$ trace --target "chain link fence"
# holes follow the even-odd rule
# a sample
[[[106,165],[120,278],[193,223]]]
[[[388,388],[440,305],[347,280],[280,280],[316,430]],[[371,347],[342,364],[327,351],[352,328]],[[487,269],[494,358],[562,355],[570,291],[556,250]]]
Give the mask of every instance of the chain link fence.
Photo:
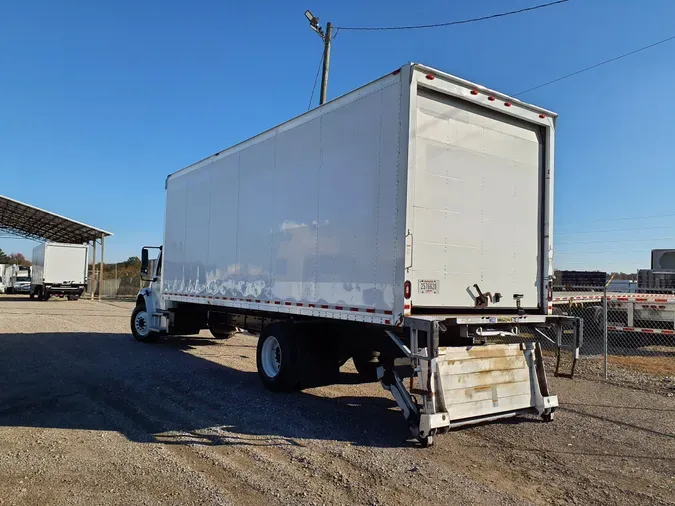
[[[634,383],[669,382],[675,375],[675,291],[642,290],[626,293],[609,291],[606,287],[568,287],[554,290],[553,305],[554,313],[580,317],[584,323],[584,341],[580,351],[579,373]]]
[[[134,277],[124,277],[105,279],[101,282],[97,280],[94,287],[94,297],[98,297],[100,292],[101,298],[110,299],[135,299],[140,289],[147,286],[147,282],[143,281],[138,275]],[[91,285],[84,297],[91,296]]]

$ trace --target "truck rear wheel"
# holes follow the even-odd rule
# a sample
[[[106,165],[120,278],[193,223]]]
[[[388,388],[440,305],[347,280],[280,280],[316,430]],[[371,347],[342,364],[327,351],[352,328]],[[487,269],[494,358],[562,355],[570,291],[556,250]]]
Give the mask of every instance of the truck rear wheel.
[[[134,338],[139,341],[144,342],[151,342],[156,341],[159,337],[159,333],[150,330],[150,316],[147,312],[144,304],[139,304],[133,309],[131,316],[131,330]]]
[[[268,325],[262,331],[258,340],[256,357],[258,373],[265,387],[270,390],[288,392],[296,388],[300,380],[299,343],[293,324],[275,322]]]

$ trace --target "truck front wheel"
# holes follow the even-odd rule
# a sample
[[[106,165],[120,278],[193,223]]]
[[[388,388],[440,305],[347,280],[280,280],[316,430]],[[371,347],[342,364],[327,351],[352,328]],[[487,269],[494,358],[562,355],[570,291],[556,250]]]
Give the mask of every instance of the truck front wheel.
[[[133,309],[131,316],[131,330],[135,339],[142,342],[151,342],[156,341],[159,337],[159,333],[150,330],[150,316],[147,312],[144,304],[139,304]]]
[[[300,380],[299,343],[293,324],[275,322],[264,328],[260,335],[257,346],[257,370],[265,388],[275,391],[289,392],[296,388]]]

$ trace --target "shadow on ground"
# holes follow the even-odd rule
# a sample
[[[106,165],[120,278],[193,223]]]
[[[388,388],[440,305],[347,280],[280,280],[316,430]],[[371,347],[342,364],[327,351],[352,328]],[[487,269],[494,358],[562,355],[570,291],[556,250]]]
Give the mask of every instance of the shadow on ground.
[[[410,438],[402,416],[392,400],[380,397],[354,396],[327,397],[311,390],[288,394],[276,394],[264,390],[255,372],[247,372],[186,353],[188,349],[195,347],[212,347],[227,350],[231,345],[214,340],[194,338],[168,340],[152,345],[135,342],[128,334],[72,333],[41,333],[35,334],[0,334],[0,426],[12,426],[119,431],[132,441],[186,444],[302,444],[302,438],[346,441],[356,445],[384,447],[411,445]],[[233,357],[255,359],[255,339],[248,337],[231,347]],[[358,383],[356,374],[342,374],[341,383]]]

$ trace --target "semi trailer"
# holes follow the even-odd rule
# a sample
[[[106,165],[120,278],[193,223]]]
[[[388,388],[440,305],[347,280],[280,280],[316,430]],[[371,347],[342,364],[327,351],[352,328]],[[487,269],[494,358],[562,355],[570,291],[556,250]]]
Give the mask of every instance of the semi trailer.
[[[364,380],[377,381],[394,396],[413,434],[424,445],[431,444],[435,435],[454,427],[532,412],[550,422],[559,401],[549,390],[538,336],[562,335],[562,326],[569,326],[578,352],[583,330],[578,319],[552,314],[553,196],[555,114],[487,88],[420,64],[408,64],[384,77],[265,132],[169,175],[165,181],[166,207],[163,245],[142,248],[142,275],[152,283],[140,291],[130,321],[134,338],[148,343],[166,335],[190,335],[208,328],[215,337],[228,338],[238,327],[258,336],[256,369],[265,388],[286,392],[310,383],[317,376],[331,376],[350,358]]]
[[[87,281],[88,251],[90,247],[86,244],[71,244],[51,242],[47,242],[34,247],[32,255],[33,274],[30,286],[30,297],[40,300],[47,300],[52,296],[66,297],[70,300],[77,300],[85,290]]]

